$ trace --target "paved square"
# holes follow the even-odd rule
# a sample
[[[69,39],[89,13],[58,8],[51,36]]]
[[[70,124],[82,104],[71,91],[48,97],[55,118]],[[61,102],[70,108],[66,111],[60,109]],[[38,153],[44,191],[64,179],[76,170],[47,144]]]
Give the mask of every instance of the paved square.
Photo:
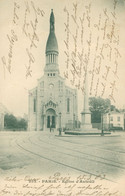
[[[120,177],[125,176],[125,133],[114,133],[108,136],[73,136],[63,135],[59,137],[57,132],[0,132],[0,171],[2,175],[9,174],[13,174],[24,175],[22,174],[45,175],[52,174],[55,172],[60,172],[64,174],[75,175],[83,174],[87,174],[97,176],[101,174],[105,176],[108,181],[113,181],[117,182]]]

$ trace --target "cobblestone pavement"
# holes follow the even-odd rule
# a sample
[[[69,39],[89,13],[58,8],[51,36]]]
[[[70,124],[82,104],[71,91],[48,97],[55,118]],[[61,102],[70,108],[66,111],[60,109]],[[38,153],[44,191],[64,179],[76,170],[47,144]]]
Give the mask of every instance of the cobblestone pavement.
[[[109,181],[116,182],[123,176],[125,176],[125,133],[114,133],[108,136],[71,136],[66,135],[58,136],[58,132],[49,132],[45,131],[43,132],[0,132],[0,171],[1,175],[9,174],[13,174],[24,175],[24,174],[43,175],[53,174],[55,172],[60,172],[64,174],[73,175],[81,175],[81,174],[98,176],[101,175],[105,177]]]

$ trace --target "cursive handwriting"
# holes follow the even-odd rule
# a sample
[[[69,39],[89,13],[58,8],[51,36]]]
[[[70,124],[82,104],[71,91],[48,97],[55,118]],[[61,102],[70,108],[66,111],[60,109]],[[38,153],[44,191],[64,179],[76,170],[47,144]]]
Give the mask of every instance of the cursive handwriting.
[[[17,12],[20,8],[20,6],[16,3],[18,2],[14,2],[14,10],[13,19],[13,23],[17,25],[18,19],[19,21],[19,17],[17,13]]]
[[[111,84],[110,88],[111,90],[111,94],[110,92],[109,98],[114,102],[116,102],[114,97],[114,93],[117,89],[116,88],[116,81],[114,79],[114,81],[109,84]]]
[[[66,64],[66,69],[68,69],[69,67],[70,56],[69,51],[69,36],[70,32],[69,27],[69,12],[65,6],[64,11],[66,13],[66,17],[67,17],[66,23],[64,23],[65,27],[66,36],[66,40],[64,40],[65,45],[66,47],[66,51],[65,49],[64,53],[66,56],[66,62],[65,60]],[[68,71],[66,70],[66,72],[64,72],[65,77],[68,78]]]
[[[45,13],[44,10],[43,10],[38,7],[36,7],[33,1],[30,1],[30,4],[27,0],[25,3],[25,12],[24,23],[22,28],[24,35],[25,33],[26,38],[28,38],[29,42],[29,49],[27,46],[26,51],[28,58],[28,65],[25,65],[26,69],[26,78],[33,76],[31,75],[32,71],[32,65],[35,61],[35,58],[33,54],[32,49],[35,48],[36,50],[39,41],[39,37],[37,33],[37,30],[39,21],[38,17],[40,16],[43,17]],[[32,19],[31,20],[30,15],[31,13],[33,17],[32,11],[33,12],[34,12],[35,17]]]
[[[16,35],[14,30],[12,28],[11,33],[9,36],[7,33],[7,38],[9,42],[9,48],[8,55],[7,59],[4,55],[1,59],[5,70],[5,67],[7,69],[10,74],[11,72],[11,68],[13,67],[11,67],[13,55],[13,48],[15,44],[16,41],[17,43],[18,39],[17,35]]]
[[[100,196],[104,195],[107,196],[120,196],[121,193],[117,189],[113,187],[113,190],[109,184],[107,183],[103,183],[105,182],[105,178],[104,177],[100,175],[96,177],[95,177],[91,175],[82,175],[74,177],[74,178],[68,175],[66,176],[62,175],[58,172],[53,175],[45,178],[41,177],[33,177],[29,176],[19,177],[8,177],[4,178],[2,185],[1,183],[0,194],[1,196],[6,195],[14,195],[19,196],[17,195],[24,196],[37,196],[41,195],[48,196],[52,195],[65,196],[74,196],[79,195],[79,196],[83,195]]]
[[[67,7],[63,8],[66,15],[66,22],[64,23],[66,38],[64,41],[65,47],[64,53],[66,58],[65,65],[66,65],[66,69],[64,73],[64,77],[72,83],[70,84],[80,90],[84,95],[86,90],[85,88],[86,76],[87,75],[89,83],[88,84],[89,86],[87,87],[90,95],[99,96],[104,96],[108,93],[107,97],[110,97],[113,102],[115,94],[111,90],[113,82],[115,80],[115,86],[119,78],[118,76],[119,60],[122,56],[122,54],[119,48],[120,40],[119,32],[117,26],[118,26],[117,22],[118,16],[118,4],[116,0],[113,0],[112,8],[110,9],[107,7],[102,6],[98,13],[95,13],[95,9],[92,3],[85,3],[81,10],[80,4],[72,3],[73,11]],[[97,17],[93,17],[94,13]]]

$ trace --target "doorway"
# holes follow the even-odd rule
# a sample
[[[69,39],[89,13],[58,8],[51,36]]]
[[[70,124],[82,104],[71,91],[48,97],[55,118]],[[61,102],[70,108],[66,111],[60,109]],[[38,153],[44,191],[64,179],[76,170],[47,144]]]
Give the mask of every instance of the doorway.
[[[51,128],[55,128],[55,116],[47,116],[47,128],[50,128],[51,125]]]
[[[51,125],[51,128],[56,128],[56,115],[55,110],[51,109],[48,109],[46,113],[47,119],[47,128],[50,128]]]

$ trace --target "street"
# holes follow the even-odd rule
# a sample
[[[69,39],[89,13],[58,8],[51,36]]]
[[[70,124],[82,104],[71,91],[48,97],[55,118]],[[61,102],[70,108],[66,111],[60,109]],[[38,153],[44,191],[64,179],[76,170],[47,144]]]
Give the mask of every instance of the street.
[[[52,132],[47,132],[0,132],[0,172],[4,175],[13,174],[24,175],[22,174],[45,175],[52,174],[56,172],[60,172],[64,174],[74,175],[87,174],[97,176],[101,174],[105,176],[108,181],[117,182],[120,177],[125,175],[125,137],[125,133],[119,134],[121,133],[114,134],[107,136],[73,136],[63,135],[59,137],[58,133]]]

